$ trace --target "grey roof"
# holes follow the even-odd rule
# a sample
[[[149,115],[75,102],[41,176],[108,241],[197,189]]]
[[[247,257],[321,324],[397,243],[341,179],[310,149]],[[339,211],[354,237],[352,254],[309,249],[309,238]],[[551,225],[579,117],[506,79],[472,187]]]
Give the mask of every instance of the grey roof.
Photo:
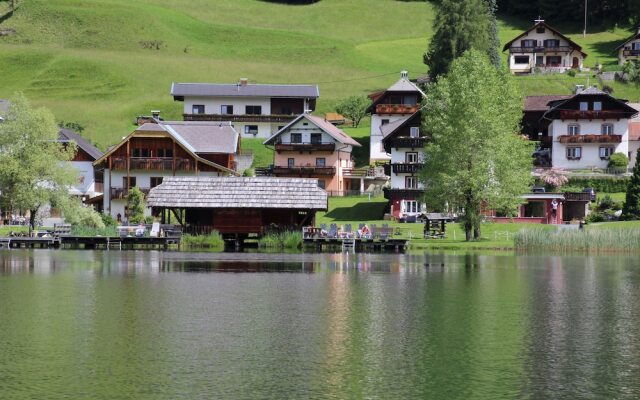
[[[405,78],[402,78],[395,83],[386,90],[388,92],[412,92],[419,91],[424,97],[425,95],[419,87],[409,80]]]
[[[593,86],[590,87],[580,92],[579,95],[598,95],[607,94],[607,93]]]
[[[384,138],[393,132],[405,122],[414,115],[412,114],[413,115],[406,116],[392,122],[380,126],[380,130]]]
[[[286,131],[301,119],[304,118],[310,121],[320,129],[338,141],[338,142],[356,147],[361,147],[361,144],[359,143],[333,124],[327,121],[322,118],[305,113],[300,115],[269,138],[262,144],[273,144],[276,138]]]
[[[103,156],[104,153],[92,144],[73,131],[65,128],[64,128],[59,131],[59,140],[63,142],[66,141],[72,141],[80,148],[96,160]]]
[[[186,143],[192,147],[192,151],[196,153],[222,153],[231,154],[236,153],[238,149],[239,135],[230,122],[212,122],[190,121],[165,121],[161,125],[174,136],[182,138]]]
[[[166,177],[160,185],[152,188],[147,197],[147,205],[153,207],[182,208],[249,208],[296,209],[327,210],[327,192],[317,186],[317,179],[301,178],[243,177]]]
[[[193,96],[213,96],[236,97],[278,97],[311,98],[315,98],[319,97],[319,89],[317,85],[294,85],[272,84],[245,84],[247,85],[231,84],[195,83],[172,83],[171,95],[176,97]]]

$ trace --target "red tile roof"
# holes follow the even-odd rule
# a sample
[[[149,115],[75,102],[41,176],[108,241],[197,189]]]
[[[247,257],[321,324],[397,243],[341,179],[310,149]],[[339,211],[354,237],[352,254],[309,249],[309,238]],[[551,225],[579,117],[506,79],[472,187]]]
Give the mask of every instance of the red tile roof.
[[[630,122],[629,125],[629,140],[632,141],[640,141],[640,121],[638,122]]]

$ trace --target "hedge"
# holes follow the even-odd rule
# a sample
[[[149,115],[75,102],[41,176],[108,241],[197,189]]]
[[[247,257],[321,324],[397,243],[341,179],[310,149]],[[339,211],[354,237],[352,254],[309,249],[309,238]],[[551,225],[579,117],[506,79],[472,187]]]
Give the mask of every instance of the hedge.
[[[582,178],[572,177],[567,184],[567,186],[589,187],[593,188],[597,192],[617,193],[626,192],[628,183],[630,181],[629,177],[619,178]]]

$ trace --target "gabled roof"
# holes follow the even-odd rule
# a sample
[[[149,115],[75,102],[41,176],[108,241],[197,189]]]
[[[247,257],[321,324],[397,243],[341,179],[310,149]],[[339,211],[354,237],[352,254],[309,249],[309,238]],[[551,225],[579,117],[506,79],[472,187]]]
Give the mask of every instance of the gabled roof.
[[[586,97],[597,96],[604,97],[618,104],[621,108],[625,109],[625,113],[628,113],[628,118],[632,118],[638,114],[638,110],[628,104],[626,100],[615,98],[603,91],[597,88],[592,86],[566,99],[551,102],[549,110],[546,111],[543,117],[548,119],[547,114],[559,111],[563,111],[562,108],[566,104],[581,97]]]
[[[582,52],[582,47],[572,40],[558,31],[558,30],[552,27],[543,21],[539,21],[530,28],[515,38],[508,42],[504,45],[503,50],[504,51],[508,50],[512,43],[519,39],[520,39],[526,36],[532,31],[538,27],[542,26],[551,31],[565,40],[574,48],[582,53],[583,57],[587,57],[586,53]]]
[[[404,123],[408,121],[415,113],[414,114],[407,116],[405,116],[387,124],[383,125],[380,126],[380,130],[383,136],[383,138],[386,137],[395,131],[399,128],[404,125]]]
[[[426,97],[425,93],[416,85],[407,78],[403,77],[384,91],[376,92],[369,95],[369,97],[372,101],[372,104],[368,107],[367,112],[373,112],[377,104],[384,98],[386,94],[395,93],[410,93],[415,92],[423,98]]]
[[[214,153],[233,154],[237,152],[238,134],[228,121],[222,122],[188,121],[169,121],[158,123],[146,123],[131,133],[116,145],[111,147],[104,155],[94,162],[96,165],[102,162],[110,155],[123,145],[139,132],[155,132],[164,133],[171,137],[193,157],[205,164],[225,172],[232,174],[237,175],[237,172],[201,157],[197,154]]]
[[[524,111],[544,111],[548,110],[550,106],[549,103],[555,101],[568,99],[573,96],[567,95],[544,95],[540,96],[526,96],[524,102]]]
[[[210,96],[231,97],[272,97],[295,98],[319,98],[319,89],[317,85],[293,85],[271,84],[226,84],[204,83],[172,83],[171,94],[176,101],[185,96],[193,96],[206,97]]]
[[[77,146],[85,152],[95,160],[99,159],[104,154],[99,149],[89,142],[73,131],[65,128],[64,128],[59,131],[59,142],[74,142]]]
[[[162,184],[151,189],[147,198],[147,205],[151,207],[194,208],[251,208],[327,210],[327,192],[318,187],[317,179],[301,178],[245,177],[164,177]]]
[[[306,119],[339,142],[345,144],[357,147],[361,147],[361,145],[356,141],[334,125],[322,118],[305,113],[300,115],[277,132],[263,143],[264,145],[274,144],[275,139],[283,133],[290,129],[295,124],[302,119]]]
[[[634,40],[639,39],[640,39],[640,31],[626,39],[622,44],[615,48],[614,52],[616,52],[622,48],[628,43]]]

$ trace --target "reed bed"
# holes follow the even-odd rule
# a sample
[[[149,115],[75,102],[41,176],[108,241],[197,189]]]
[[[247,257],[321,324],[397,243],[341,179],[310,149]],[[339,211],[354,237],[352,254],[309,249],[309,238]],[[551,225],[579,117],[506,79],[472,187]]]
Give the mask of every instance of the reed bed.
[[[284,232],[277,232],[268,233],[258,240],[258,246],[261,248],[277,248],[296,249],[301,248],[302,242],[302,236],[301,232],[295,231],[286,231]]]
[[[207,235],[196,235],[186,234],[182,235],[181,240],[181,246],[188,248],[197,248],[220,249],[224,249],[224,240],[221,234],[217,231],[213,231]]]
[[[640,252],[640,228],[609,228],[605,229],[594,227],[583,230],[576,230],[560,229],[554,232],[540,229],[524,229],[516,233],[514,240],[515,247],[519,250],[542,250],[556,252]]]

